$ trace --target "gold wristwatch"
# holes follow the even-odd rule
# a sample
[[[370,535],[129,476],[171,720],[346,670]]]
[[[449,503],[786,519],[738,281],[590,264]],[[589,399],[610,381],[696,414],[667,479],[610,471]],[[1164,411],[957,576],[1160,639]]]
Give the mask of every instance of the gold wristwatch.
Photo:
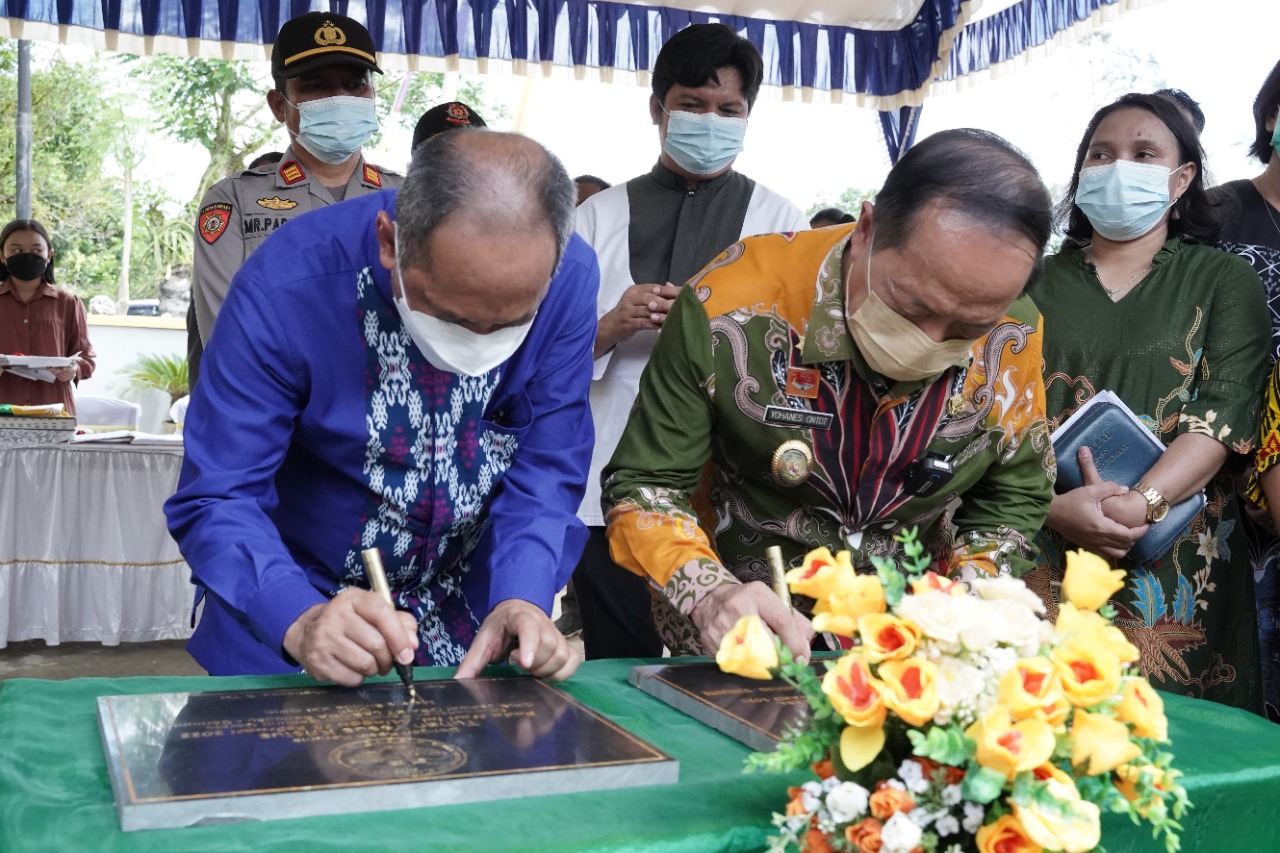
[[[1148,504],[1146,520],[1149,525],[1162,521],[1168,514],[1170,507],[1169,503],[1158,491],[1142,482],[1138,482],[1133,486],[1133,490],[1139,492]]]

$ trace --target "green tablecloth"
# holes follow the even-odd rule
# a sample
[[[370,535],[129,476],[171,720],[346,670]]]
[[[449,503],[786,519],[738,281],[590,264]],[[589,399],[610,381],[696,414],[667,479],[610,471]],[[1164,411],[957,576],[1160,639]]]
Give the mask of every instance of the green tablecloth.
[[[770,831],[770,813],[786,804],[786,787],[805,778],[741,773],[748,749],[626,684],[631,660],[586,663],[563,688],[680,761],[679,784],[400,811],[131,833],[120,832],[97,725],[95,697],[104,695],[279,687],[308,683],[304,677],[81,679],[59,682],[19,679],[0,682],[0,851],[156,851],[190,853],[354,851],[588,851],[690,853],[760,850]],[[1280,849],[1280,728],[1246,712],[1169,695],[1165,698],[1179,765],[1196,808],[1186,822],[1182,850],[1209,853],[1269,853]],[[1104,822],[1104,841],[1109,853],[1159,850],[1146,830],[1112,814]],[[443,677],[448,671],[419,670],[419,677]]]

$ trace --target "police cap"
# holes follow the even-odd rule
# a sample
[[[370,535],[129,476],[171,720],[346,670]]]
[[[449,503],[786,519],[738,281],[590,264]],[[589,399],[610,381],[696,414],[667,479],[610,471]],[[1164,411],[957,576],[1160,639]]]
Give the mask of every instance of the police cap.
[[[415,127],[412,139],[411,150],[423,142],[440,133],[453,129],[466,126],[483,128],[487,126],[485,121],[472,109],[462,102],[452,101],[431,108],[422,115]]]
[[[376,50],[372,37],[364,26],[350,17],[324,12],[308,12],[293,18],[283,24],[274,43],[272,54],[272,75],[284,79],[294,78],[318,67],[339,63],[356,65],[382,74],[376,62]]]

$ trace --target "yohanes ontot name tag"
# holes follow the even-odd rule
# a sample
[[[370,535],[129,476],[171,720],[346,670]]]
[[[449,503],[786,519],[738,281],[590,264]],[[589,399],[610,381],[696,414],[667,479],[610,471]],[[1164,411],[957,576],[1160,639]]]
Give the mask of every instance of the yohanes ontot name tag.
[[[830,430],[834,417],[831,413],[826,413],[792,409],[784,407],[770,405],[765,408],[764,422],[770,425]]]

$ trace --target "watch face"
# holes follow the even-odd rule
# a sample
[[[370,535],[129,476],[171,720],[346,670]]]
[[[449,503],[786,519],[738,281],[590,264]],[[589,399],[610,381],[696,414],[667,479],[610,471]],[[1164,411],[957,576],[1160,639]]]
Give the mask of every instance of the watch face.
[[[1151,519],[1153,523],[1162,521],[1168,514],[1170,508],[1167,500],[1160,500],[1151,510]]]

